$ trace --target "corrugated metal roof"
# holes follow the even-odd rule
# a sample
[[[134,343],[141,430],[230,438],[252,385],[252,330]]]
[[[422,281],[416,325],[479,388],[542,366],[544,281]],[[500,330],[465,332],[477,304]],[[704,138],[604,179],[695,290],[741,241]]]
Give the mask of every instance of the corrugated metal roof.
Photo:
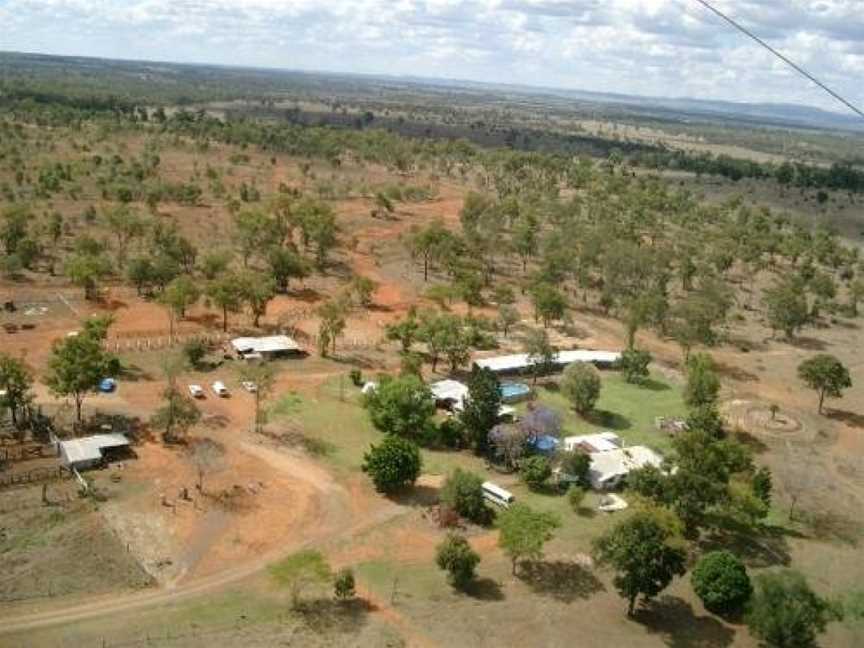
[[[611,432],[604,432],[596,434],[577,436],[572,436],[564,438],[564,446],[567,451],[572,451],[578,446],[582,446],[587,448],[589,452],[601,452],[617,450],[621,448],[621,441],[619,436]]]
[[[469,391],[466,385],[458,381],[450,379],[446,379],[430,384],[429,388],[436,400],[451,400],[460,402],[468,396]]]
[[[128,446],[130,441],[122,434],[113,433],[95,435],[60,442],[61,453],[65,459],[67,465],[83,462],[89,462],[101,459],[103,449]]]
[[[621,356],[620,352],[581,350],[572,350],[558,352],[552,360],[553,364],[561,366],[567,365],[577,362],[581,362],[605,364],[610,364],[619,360]],[[528,368],[538,362],[526,354],[513,354],[511,355],[501,356],[476,360],[474,364],[481,368],[487,368],[494,372],[514,371]]]
[[[293,351],[299,351],[300,347],[296,341],[289,337],[284,335],[278,335],[252,338],[250,337],[245,337],[233,339],[231,343],[235,350],[242,354],[255,353],[273,353]]]
[[[643,446],[632,446],[627,448],[595,453],[591,453],[590,473],[592,484],[596,488],[602,488],[608,481],[627,475],[632,471],[650,465],[658,468],[662,466],[663,458],[651,449]]]

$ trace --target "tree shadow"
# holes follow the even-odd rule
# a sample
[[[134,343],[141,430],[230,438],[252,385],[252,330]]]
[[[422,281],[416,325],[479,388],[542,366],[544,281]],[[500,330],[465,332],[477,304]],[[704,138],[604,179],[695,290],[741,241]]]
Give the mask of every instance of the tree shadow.
[[[626,417],[620,414],[606,410],[595,410],[583,417],[592,424],[612,430],[626,430],[632,428],[632,422]]]
[[[667,391],[671,389],[670,385],[664,382],[651,378],[646,378],[638,383],[637,386],[650,391],[659,392]]]
[[[825,416],[830,419],[841,422],[851,427],[860,429],[864,429],[864,415],[844,410],[831,409],[826,411]]]
[[[290,290],[289,293],[295,299],[309,303],[313,303],[319,301],[321,298],[321,293],[309,287],[303,287],[296,290]]]
[[[856,520],[836,512],[825,510],[818,511],[805,511],[800,514],[813,537],[818,540],[843,544],[853,547],[857,547],[864,532],[864,528],[861,523]]]
[[[344,354],[337,355],[331,355],[327,358],[338,364],[348,365],[368,370],[375,369],[378,365],[369,359],[359,355],[353,354],[348,355]]]
[[[799,336],[787,341],[792,346],[799,349],[813,351],[823,351],[828,348],[828,344],[821,339],[809,337],[801,337]]]
[[[533,561],[522,563],[519,568],[518,577],[530,587],[535,593],[551,597],[561,602],[568,603],[578,599],[586,599],[595,594],[606,590],[604,584],[586,567],[574,561],[556,560],[558,561]]]
[[[357,634],[368,621],[369,614],[375,610],[375,606],[360,597],[346,601],[336,601],[328,599],[319,599],[301,603],[295,610],[308,628],[316,633],[333,632],[341,634]]]
[[[787,539],[790,535],[798,537],[801,535],[789,529],[777,526],[763,526],[755,528],[727,519],[718,522],[718,527],[699,540],[699,545],[703,552],[725,549],[739,556],[751,568],[765,568],[775,566],[787,566],[792,562]]]
[[[711,616],[697,616],[689,603],[677,597],[667,595],[646,603],[634,613],[634,619],[643,626],[648,632],[663,635],[664,643],[672,648],[723,648],[732,644],[735,638],[735,631]]]
[[[505,597],[499,583],[491,578],[477,578],[468,583],[461,591],[466,595],[472,598],[483,601],[503,601]]]
[[[119,373],[118,378],[124,381],[130,382],[151,381],[153,380],[153,376],[136,365],[122,365]]]
[[[770,448],[760,439],[744,430],[737,429],[730,434],[734,440],[749,448],[754,454],[763,454]]]
[[[439,489],[434,487],[421,484],[392,493],[388,494],[388,498],[399,505],[413,507],[428,507],[437,504],[439,499]]]
[[[755,382],[759,380],[759,376],[757,374],[744,370],[743,368],[722,363],[716,363],[717,370],[722,375],[733,379],[740,382]]]

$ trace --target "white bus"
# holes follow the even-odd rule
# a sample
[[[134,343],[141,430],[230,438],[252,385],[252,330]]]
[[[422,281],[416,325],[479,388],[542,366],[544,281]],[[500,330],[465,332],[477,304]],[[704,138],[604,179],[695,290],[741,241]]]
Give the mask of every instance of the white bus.
[[[515,497],[508,491],[489,481],[482,483],[482,489],[485,499],[495,504],[504,508],[508,508],[515,500]]]

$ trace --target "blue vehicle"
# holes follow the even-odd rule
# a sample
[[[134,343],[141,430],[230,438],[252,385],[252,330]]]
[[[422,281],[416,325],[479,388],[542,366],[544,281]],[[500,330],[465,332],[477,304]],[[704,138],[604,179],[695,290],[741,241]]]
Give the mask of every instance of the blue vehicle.
[[[117,386],[115,379],[111,378],[105,378],[100,382],[99,387],[99,391],[105,393],[111,393],[115,391]]]

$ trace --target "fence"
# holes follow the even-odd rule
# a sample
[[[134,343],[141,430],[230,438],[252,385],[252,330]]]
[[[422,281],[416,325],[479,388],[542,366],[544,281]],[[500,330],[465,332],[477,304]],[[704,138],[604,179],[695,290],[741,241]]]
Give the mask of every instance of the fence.
[[[56,456],[56,451],[49,446],[37,445],[17,445],[19,446],[4,447],[0,446],[0,464],[5,463],[10,463],[48,457]]]
[[[106,342],[107,349],[114,352],[131,351],[154,351],[168,348],[194,341],[198,341],[208,345],[222,344],[230,338],[229,333],[208,331],[182,332],[175,332],[173,336],[167,331],[142,331],[126,332],[120,335],[110,337]]]
[[[72,478],[72,473],[66,468],[62,466],[36,468],[26,472],[16,473],[5,475],[0,475],[0,490],[22,485],[26,485]]]
[[[144,631],[138,637],[128,638],[93,637],[84,642],[78,633],[70,632],[69,636],[60,638],[55,645],[65,648],[135,648],[145,646],[173,645],[178,646],[187,645],[190,640],[212,638],[208,643],[223,645],[217,638],[228,633],[239,632],[260,625],[244,615],[231,622],[201,627],[191,622],[188,627],[178,625],[160,630]],[[293,626],[287,624],[288,615],[280,616],[272,621],[285,629],[286,635],[272,638],[279,639],[286,645],[294,645],[291,641],[292,636],[296,631]],[[25,648],[25,644],[20,644],[21,648]],[[10,645],[18,648],[17,644]],[[41,598],[47,595],[41,594]],[[237,645],[243,643],[238,641]]]

